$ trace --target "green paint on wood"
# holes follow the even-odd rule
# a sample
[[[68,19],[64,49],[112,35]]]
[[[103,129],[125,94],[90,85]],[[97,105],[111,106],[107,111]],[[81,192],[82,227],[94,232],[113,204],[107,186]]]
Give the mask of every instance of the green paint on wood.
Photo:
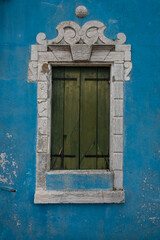
[[[51,168],[54,169],[63,169],[63,158],[59,157],[53,157],[53,155],[62,155],[63,153],[63,121],[64,115],[63,117],[64,107],[64,81],[53,80],[52,85],[52,118],[51,137]],[[60,78],[64,78],[64,68],[53,68],[53,79]]]
[[[109,101],[110,97],[109,88],[109,81],[98,81],[98,105],[97,110],[98,108],[97,121],[97,155],[101,155],[106,156],[104,155],[109,155],[109,120],[110,114],[109,116],[110,106]],[[100,169],[105,169],[109,167],[109,161],[108,163],[109,158],[108,157],[105,157],[101,158],[97,158],[97,168]],[[98,68],[97,71],[97,75],[98,79],[109,79],[109,68]]]
[[[109,94],[109,68],[100,68],[70,67],[62,68],[58,67],[53,69],[52,106],[52,123],[51,152],[52,156],[51,161],[51,169],[105,169],[109,167]]]
[[[64,160],[64,169],[78,169],[79,167],[79,92],[80,78],[79,69],[75,68],[65,68],[65,78],[69,80],[64,80],[65,85],[64,104],[64,155],[69,155],[74,156],[76,157],[65,157]],[[76,81],[71,79],[76,79]]]
[[[97,68],[81,68],[81,96],[80,101],[81,105],[80,110],[80,169],[96,169],[96,158],[94,157],[86,157],[92,155],[96,155],[96,118],[97,112],[96,108],[97,102],[97,81],[89,81],[85,80],[88,78],[92,79],[96,79],[97,75]]]

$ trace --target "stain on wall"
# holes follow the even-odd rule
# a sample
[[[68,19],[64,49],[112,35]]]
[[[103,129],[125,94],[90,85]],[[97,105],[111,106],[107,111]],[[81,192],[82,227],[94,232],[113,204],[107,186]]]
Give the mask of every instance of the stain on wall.
[[[75,0],[25,0],[21,1],[9,0],[0,2],[0,27],[1,31],[0,44],[0,107],[1,111],[0,118],[0,215],[0,239],[22,239],[35,239],[96,240],[107,239],[124,240],[141,239],[156,240],[160,238],[160,176],[159,172],[160,166],[160,109],[159,105],[160,93],[160,73],[159,68],[160,50],[159,33],[160,19],[160,0],[149,1],[105,0],[100,1],[90,0],[83,1]],[[36,96],[36,83],[27,84],[27,71],[30,54],[30,45],[35,43],[36,35],[40,32],[46,33],[48,40],[57,36],[55,28],[59,22],[68,20],[77,21],[80,25],[89,20],[100,20],[107,25],[106,36],[115,39],[118,32],[124,32],[127,37],[127,43],[132,44],[132,53],[133,69],[131,75],[131,81],[125,84],[124,135],[124,186],[127,200],[124,204],[48,205],[34,205],[33,200],[35,185],[35,165],[37,113]],[[90,13],[85,19],[78,19],[74,14],[75,7],[82,4],[86,5]],[[16,192],[1,190],[5,187],[15,189]]]

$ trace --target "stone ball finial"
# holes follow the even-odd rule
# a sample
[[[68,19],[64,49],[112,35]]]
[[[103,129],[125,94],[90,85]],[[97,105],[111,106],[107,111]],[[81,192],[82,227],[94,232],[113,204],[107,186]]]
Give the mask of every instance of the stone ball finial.
[[[75,14],[78,18],[82,18],[86,17],[89,13],[86,7],[82,5],[80,6],[78,6],[75,10]]]

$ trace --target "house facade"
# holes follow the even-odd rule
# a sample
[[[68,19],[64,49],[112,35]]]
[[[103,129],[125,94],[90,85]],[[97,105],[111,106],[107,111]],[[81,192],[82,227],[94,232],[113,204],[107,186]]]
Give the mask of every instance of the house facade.
[[[1,19],[0,24],[1,31],[0,50],[0,77],[1,81],[0,96],[1,115],[0,120],[1,129],[0,140],[0,193],[1,197],[0,206],[0,239],[88,239],[159,239],[160,233],[160,179],[159,175],[160,163],[160,155],[159,140],[160,135],[159,112],[160,85],[159,80],[159,44],[160,4],[158,0],[152,2],[112,0],[99,2],[93,1],[38,1],[9,1],[3,0],[0,4]],[[96,142],[86,150],[95,129]],[[74,135],[72,127],[78,120],[78,126]],[[62,135],[57,129],[61,130],[60,123],[61,119],[64,129]],[[87,8],[80,8],[75,12],[76,7],[83,5]],[[55,152],[57,141],[60,143]],[[65,106],[60,109],[62,101]],[[105,101],[107,93],[109,98]],[[91,121],[87,122],[91,115]],[[85,138],[88,133],[88,140]],[[63,139],[61,144],[61,135]]]

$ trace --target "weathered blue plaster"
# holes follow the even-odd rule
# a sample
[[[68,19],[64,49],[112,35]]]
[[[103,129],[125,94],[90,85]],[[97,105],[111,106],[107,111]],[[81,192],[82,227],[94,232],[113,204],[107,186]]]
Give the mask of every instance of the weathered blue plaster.
[[[0,0],[0,6],[0,111],[0,186],[15,188],[17,192],[0,191],[0,239],[25,240],[33,239],[46,240],[52,239],[57,240],[61,239],[70,240],[99,240],[103,239],[126,240],[156,240],[160,239],[160,117],[160,72],[159,68],[160,54],[160,0],[150,0],[103,0],[99,1],[93,0],[60,0]],[[30,55],[30,45],[35,43],[35,38],[38,32],[46,33],[48,39],[57,36],[55,28],[60,21],[74,20],[81,24],[89,20],[100,20],[108,26],[107,36],[115,39],[118,32],[124,32],[127,37],[127,43],[132,44],[132,54],[133,68],[130,82],[125,83],[124,129],[125,133],[124,150],[124,184],[126,200],[125,204],[69,205],[33,205],[33,199],[35,188],[35,177],[36,125],[37,110],[36,99],[36,84],[27,82],[27,67]],[[85,4],[90,13],[84,20],[77,19],[74,14],[75,7],[81,4]]]
[[[87,175],[81,174],[55,174],[47,173],[46,176],[46,186],[47,190],[93,190],[104,189],[113,190],[113,174],[91,174]]]

